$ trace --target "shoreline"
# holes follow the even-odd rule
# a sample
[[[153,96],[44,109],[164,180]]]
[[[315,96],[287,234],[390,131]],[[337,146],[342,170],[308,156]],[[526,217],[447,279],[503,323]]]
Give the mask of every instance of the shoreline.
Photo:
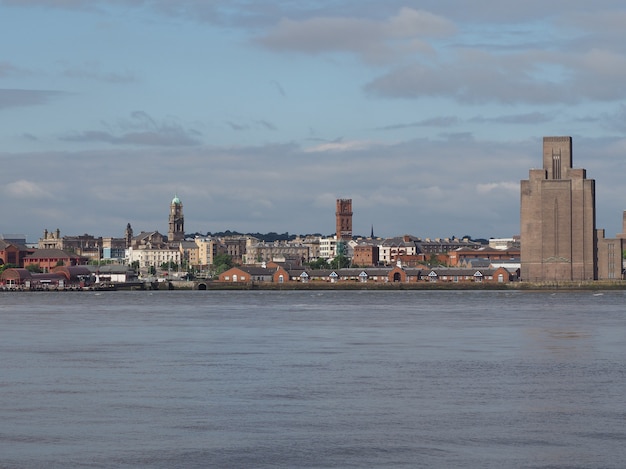
[[[573,291],[622,290],[626,290],[626,281],[582,281],[560,282],[519,282],[501,283],[483,282],[479,283],[473,282],[445,282],[379,283],[344,282],[336,283],[316,282],[304,283],[294,282],[279,284],[267,282],[257,282],[236,284],[206,283],[206,290],[273,290],[277,291],[290,290],[375,290],[386,291],[409,290],[458,290],[467,291],[478,290],[513,291]],[[198,289],[188,286],[178,285],[174,282],[173,289]]]
[[[0,292],[91,292],[114,291],[194,291],[293,291],[297,290],[308,291],[354,291],[359,290],[382,291],[573,291],[626,290],[626,281],[579,281],[557,282],[514,282],[508,283],[442,282],[390,283],[338,282],[340,283],[312,282],[308,283],[292,282],[279,284],[270,282],[224,283],[199,281],[169,281],[156,284],[145,284],[140,287],[137,283],[129,284],[110,284],[108,288],[80,287],[37,289],[0,288]]]

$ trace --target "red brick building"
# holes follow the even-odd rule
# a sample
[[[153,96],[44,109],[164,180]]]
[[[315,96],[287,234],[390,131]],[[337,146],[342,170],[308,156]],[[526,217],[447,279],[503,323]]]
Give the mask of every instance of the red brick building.
[[[236,266],[220,274],[218,278],[220,282],[229,283],[247,283],[256,282],[283,283],[289,281],[289,274],[283,267],[263,267],[241,266]]]
[[[379,258],[379,247],[371,244],[364,243],[354,246],[353,253],[352,264],[356,266],[374,266],[378,264]]]
[[[12,264],[18,267],[23,267],[23,260],[27,255],[32,254],[35,250],[30,248],[9,242],[0,239],[0,265],[8,264]]]
[[[31,254],[27,255],[24,259],[24,263],[23,267],[27,267],[30,265],[38,266],[43,272],[48,272],[58,266],[69,266],[86,265],[88,262],[88,258],[68,253],[64,251],[56,249],[37,249]]]
[[[38,290],[61,289],[81,289],[91,284],[93,279],[91,271],[85,266],[59,266],[46,273],[33,273],[24,268],[10,268],[5,270],[0,276],[0,285],[2,288],[26,290]]]

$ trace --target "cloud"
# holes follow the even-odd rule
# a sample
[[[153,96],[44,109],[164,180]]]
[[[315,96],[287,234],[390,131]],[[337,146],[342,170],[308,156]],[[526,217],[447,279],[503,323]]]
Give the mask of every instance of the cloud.
[[[478,237],[501,236],[519,234],[519,180],[527,178],[529,169],[541,164],[541,138],[517,141],[416,139],[386,145],[355,141],[337,142],[312,150],[292,143],[243,147],[219,146],[164,147],[156,151],[142,146],[70,152],[35,152],[16,155],[0,154],[0,158],[11,161],[13,174],[28,174],[28,178],[8,179],[9,173],[0,173],[0,186],[12,202],[0,205],[0,217],[12,220],[11,230],[37,236],[49,222],[46,213],[61,213],[54,223],[65,234],[88,234],[122,236],[126,223],[130,222],[135,230],[166,230],[170,199],[176,191],[185,205],[186,232],[232,230],[253,232],[332,233],[334,229],[334,199],[341,197],[353,198],[355,234],[368,234],[373,223],[377,235],[388,236],[406,233],[427,237],[471,234]],[[626,190],[619,180],[624,171],[624,140],[575,138],[576,164],[588,169],[588,177],[596,179],[599,226],[611,233],[619,231]],[[92,177],[71,177],[66,168],[72,168],[73,173]],[[59,182],[52,186],[47,182],[52,179]]]
[[[14,65],[10,63],[5,61],[6,62],[0,62],[0,77],[4,77],[15,73],[18,71],[18,68],[14,66]]]
[[[428,37],[438,37],[450,35],[455,31],[454,25],[444,18],[430,13],[409,8],[401,8],[396,15],[381,21],[349,17],[315,17],[302,20],[283,18],[271,31],[255,39],[257,43],[271,50],[316,54],[327,52],[348,52],[353,53],[370,63],[385,63],[394,57],[408,53],[431,53],[431,47],[422,39]]]
[[[268,121],[264,120],[258,120],[254,122],[260,127],[266,130],[270,130],[274,131],[278,128],[272,123]]]
[[[492,192],[503,191],[518,194],[520,189],[520,182],[494,182],[492,183],[484,183],[476,185],[476,189],[479,194],[487,194]]]
[[[66,67],[62,73],[65,77],[74,78],[86,79],[115,84],[128,84],[136,81],[134,74],[127,70],[121,73],[115,72],[102,72],[98,63],[89,63],[79,67]]]
[[[456,125],[462,121],[458,117],[454,116],[443,116],[441,117],[436,117],[425,119],[419,121],[408,123],[394,124],[380,127],[375,130],[395,130],[418,127],[448,127]]]
[[[575,104],[586,99],[604,101],[626,99],[626,88],[621,85],[626,79],[626,55],[609,50],[596,48],[581,52],[527,50],[504,53],[496,53],[479,49],[458,48],[450,52],[452,57],[426,61],[418,61],[392,69],[367,83],[364,88],[369,95],[381,97],[413,99],[429,97],[443,97],[467,104],[501,103],[508,104],[526,103],[541,105],[560,103]]]
[[[477,116],[469,119],[469,122],[480,123],[492,123],[518,125],[521,124],[533,124],[544,123],[552,121],[554,117],[546,113],[540,112],[530,112],[530,113],[503,115],[492,117]]]
[[[201,133],[193,129],[187,129],[173,119],[158,122],[146,113],[142,111],[136,111],[131,114],[131,120],[122,120],[114,126],[104,123],[107,128],[115,128],[115,130],[90,130],[75,132],[59,138],[63,141],[74,142],[102,142],[119,145],[162,146],[166,147],[181,146],[192,146],[199,145]]]
[[[601,123],[603,127],[611,131],[622,133],[626,132],[626,104],[620,103],[615,110],[604,112],[596,116],[587,116],[577,119],[578,122],[583,122],[587,123],[590,122],[594,123],[596,122]]]
[[[226,123],[232,130],[237,131],[245,131],[250,129],[250,125],[246,124],[241,124],[231,121],[226,121]]]
[[[29,106],[43,105],[48,103],[53,98],[67,94],[63,92],[48,90],[35,90],[13,89],[0,89],[0,110],[8,108],[24,107]]]
[[[278,130],[277,126],[271,122],[263,119],[259,119],[248,122],[237,122],[230,120],[225,122],[227,126],[231,128],[231,130],[238,132],[248,131],[255,130],[265,130],[274,131]]]
[[[462,125],[466,123],[491,124],[519,125],[528,124],[540,124],[552,121],[554,117],[546,113],[538,112],[531,112],[527,113],[494,116],[492,117],[477,116],[467,119],[462,119],[456,116],[442,116],[429,118],[414,122],[393,124],[376,128],[375,130],[398,130],[410,128],[420,128],[424,127],[445,128]],[[472,138],[466,133],[462,133],[463,138]],[[460,135],[458,134],[447,134],[450,135]]]
[[[20,199],[44,199],[49,197],[52,195],[39,184],[32,181],[22,179],[5,184],[4,191],[5,195],[11,198]]]
[[[305,149],[304,152],[307,153],[330,152],[346,152],[362,150],[370,148],[381,144],[371,141],[354,141],[335,141],[322,143]]]

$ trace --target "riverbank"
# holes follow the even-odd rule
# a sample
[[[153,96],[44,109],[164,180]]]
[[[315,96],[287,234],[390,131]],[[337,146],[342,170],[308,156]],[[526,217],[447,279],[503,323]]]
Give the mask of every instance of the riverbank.
[[[264,290],[270,291],[319,290],[344,290],[349,291],[362,290],[385,291],[416,290],[446,290],[477,291],[481,290],[500,291],[581,291],[626,290],[626,281],[589,281],[567,282],[520,282],[502,283],[480,282],[427,282],[409,283],[391,282],[387,283],[367,282],[340,282],[336,283],[324,282],[311,282],[307,283],[293,282],[284,283],[262,282],[248,282],[234,283],[186,281],[166,281],[168,282],[146,283],[136,282],[132,284],[117,283],[103,286],[54,288],[42,289],[8,288],[0,288],[0,291],[14,292],[37,291],[81,291],[146,290],[172,290],[241,291]]]
[[[390,282],[386,283],[370,282],[340,282],[336,283],[324,282],[311,282],[307,283],[295,282],[281,283],[263,282],[231,283],[209,282],[172,282],[172,288],[176,290],[188,289],[217,290],[273,290],[277,291],[286,290],[376,290],[387,291],[410,290],[516,290],[531,291],[535,290],[542,291],[565,290],[626,290],[626,281],[578,281],[576,282],[520,282],[502,283],[480,282],[414,282],[410,283]]]

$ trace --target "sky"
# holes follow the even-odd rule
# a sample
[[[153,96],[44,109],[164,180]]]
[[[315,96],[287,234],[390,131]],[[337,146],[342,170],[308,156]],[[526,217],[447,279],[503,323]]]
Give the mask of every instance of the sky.
[[[574,166],[586,168],[588,177],[596,180],[597,226],[612,236],[622,231],[622,212],[626,207],[626,6],[622,0],[525,0],[428,0],[416,1],[373,0],[0,0],[0,233],[22,233],[33,243],[47,230],[60,229],[62,235],[122,236],[128,222],[136,232],[157,230],[166,234],[170,202],[175,194],[183,201],[186,233],[223,231],[333,234],[336,198],[353,199],[353,234],[387,237],[408,234],[423,237],[510,237],[519,233],[520,181],[542,163],[542,137],[572,135]]]

